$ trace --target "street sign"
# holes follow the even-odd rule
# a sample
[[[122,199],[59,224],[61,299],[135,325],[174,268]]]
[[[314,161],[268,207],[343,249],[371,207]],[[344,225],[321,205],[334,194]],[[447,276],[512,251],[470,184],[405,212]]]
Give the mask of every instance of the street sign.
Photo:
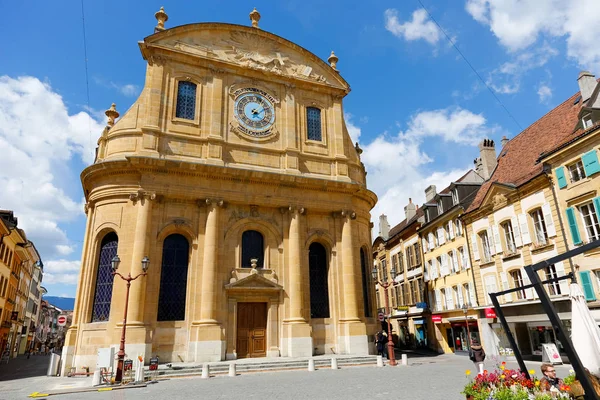
[[[384,313],[380,312],[378,314],[378,320],[381,322],[385,321],[384,320]]]
[[[60,315],[59,317],[58,315],[57,322],[58,326],[65,326],[67,322],[67,316],[65,315]]]

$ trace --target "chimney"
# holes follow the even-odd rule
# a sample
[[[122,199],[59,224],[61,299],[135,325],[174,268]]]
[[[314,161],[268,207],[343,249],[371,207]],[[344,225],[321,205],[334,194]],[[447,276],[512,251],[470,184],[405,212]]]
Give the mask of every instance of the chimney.
[[[480,158],[475,160],[476,166],[476,172],[481,176],[487,181],[491,176],[497,164],[497,158],[494,141],[490,139],[485,139],[479,144],[480,154]]]
[[[431,185],[425,189],[426,201],[426,202],[430,202],[436,195],[437,194],[435,185]]]
[[[577,80],[580,88],[580,93],[582,97],[581,102],[582,103],[588,100],[591,96],[596,86],[596,79],[594,75],[587,71],[580,71],[579,75]]]
[[[410,197],[409,199],[409,204],[404,207],[405,215],[406,220],[408,221],[416,215],[416,208],[415,204],[412,203],[412,199]]]
[[[502,148],[506,147],[505,146],[509,141],[509,139],[505,136],[503,136],[501,140],[501,141]]]
[[[387,217],[385,214],[381,214],[379,218],[379,236],[383,238],[386,241],[389,237],[390,226],[388,222]]]

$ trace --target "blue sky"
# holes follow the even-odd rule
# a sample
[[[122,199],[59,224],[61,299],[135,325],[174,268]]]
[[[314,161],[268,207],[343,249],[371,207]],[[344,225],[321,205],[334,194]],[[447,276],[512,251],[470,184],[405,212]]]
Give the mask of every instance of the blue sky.
[[[259,27],[295,42],[326,60],[332,49],[339,58],[338,68],[353,90],[345,99],[344,107],[351,136],[363,147],[369,187],[378,194],[380,201],[373,211],[374,223],[382,212],[388,215],[392,227],[404,218],[402,210],[410,197],[420,205],[424,199],[423,189],[433,183],[440,189],[469,169],[478,153],[477,144],[484,136],[495,140],[499,148],[502,135],[512,137],[579,89],[575,80],[581,68],[600,73],[600,48],[594,39],[600,36],[600,27],[594,19],[600,14],[600,2],[592,0],[463,0],[459,1],[421,0],[423,4],[480,75],[484,85],[417,1],[355,1],[250,1],[187,2],[126,1],[118,4],[84,0],[89,86],[89,108],[87,99],[81,2],[16,2],[3,9],[5,16],[0,31],[5,40],[0,50],[0,186],[0,208],[13,210],[30,239],[35,242],[45,263],[44,285],[51,295],[75,296],[85,221],[79,173],[92,161],[94,148],[105,122],[104,112],[113,101],[122,113],[134,102],[144,83],[145,65],[136,42],[153,33],[155,12],[163,5],[169,16],[166,28],[196,22],[222,22],[249,25],[249,13],[255,5],[262,15]],[[514,121],[489,91],[488,86],[513,116]]]

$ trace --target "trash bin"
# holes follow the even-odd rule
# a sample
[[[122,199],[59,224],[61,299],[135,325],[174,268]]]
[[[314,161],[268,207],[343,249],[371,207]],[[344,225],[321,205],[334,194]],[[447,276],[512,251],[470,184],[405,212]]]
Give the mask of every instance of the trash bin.
[[[47,376],[57,376],[58,372],[58,369],[60,361],[61,356],[57,354],[51,352],[49,364],[47,372]]]

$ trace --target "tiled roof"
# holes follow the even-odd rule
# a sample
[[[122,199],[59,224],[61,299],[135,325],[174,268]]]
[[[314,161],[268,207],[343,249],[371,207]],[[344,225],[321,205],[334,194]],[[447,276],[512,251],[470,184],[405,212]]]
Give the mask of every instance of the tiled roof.
[[[414,216],[408,221],[405,219],[391,229],[390,228],[389,237],[391,238],[402,231],[414,222],[420,217],[424,215],[423,208],[418,206],[415,216]]]
[[[551,150],[580,133],[574,129],[578,121],[578,114],[581,108],[581,101],[574,105],[575,99],[581,94],[578,92],[564,102],[546,114],[508,142],[502,149],[498,160],[498,164],[490,179],[484,183],[467,211],[471,212],[480,206],[492,183],[496,182],[518,186],[542,173],[542,163],[536,163],[541,153]]]

